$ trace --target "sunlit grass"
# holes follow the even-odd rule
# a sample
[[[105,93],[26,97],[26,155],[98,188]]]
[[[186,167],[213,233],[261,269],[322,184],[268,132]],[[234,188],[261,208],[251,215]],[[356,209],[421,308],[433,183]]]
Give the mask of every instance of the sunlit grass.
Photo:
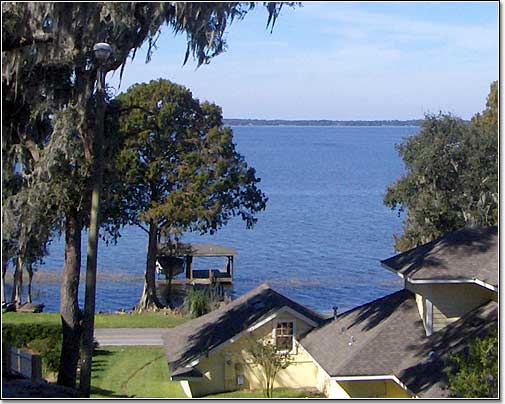
[[[96,314],[95,319],[95,328],[158,328],[173,327],[186,322],[188,318],[163,312],[146,312],[139,314]],[[61,324],[60,313],[27,313],[7,312],[2,314],[2,324]]]
[[[163,348],[159,347],[132,347],[107,347],[98,349],[95,353],[93,358],[92,381],[92,398],[132,397],[145,398],[176,398],[185,397],[179,382],[170,382],[167,362]]]

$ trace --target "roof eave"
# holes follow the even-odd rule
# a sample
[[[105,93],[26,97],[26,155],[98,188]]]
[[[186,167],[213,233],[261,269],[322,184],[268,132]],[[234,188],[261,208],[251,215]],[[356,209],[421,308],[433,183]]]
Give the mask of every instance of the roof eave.
[[[476,284],[490,290],[494,292],[498,292],[498,287],[486,282],[476,278],[470,279],[414,279],[410,277],[406,276],[399,270],[394,269],[388,265],[383,261],[380,261],[381,266],[386,269],[396,274],[396,275],[412,284]]]
[[[400,278],[405,279],[405,277],[400,271],[393,268],[386,264],[385,261],[380,261],[380,265],[384,268],[398,275]]]
[[[410,390],[396,375],[392,374],[384,374],[382,375],[369,375],[347,376],[330,376],[331,380],[337,381],[363,381],[386,380],[390,380],[395,382],[412,396],[412,397],[417,398],[417,395]]]

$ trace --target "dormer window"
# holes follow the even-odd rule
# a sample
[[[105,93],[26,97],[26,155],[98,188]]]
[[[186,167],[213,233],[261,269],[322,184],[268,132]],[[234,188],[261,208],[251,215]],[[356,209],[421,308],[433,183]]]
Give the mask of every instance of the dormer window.
[[[294,344],[294,321],[278,321],[276,325],[274,333],[275,339],[275,343],[278,348],[283,351],[292,352]]]

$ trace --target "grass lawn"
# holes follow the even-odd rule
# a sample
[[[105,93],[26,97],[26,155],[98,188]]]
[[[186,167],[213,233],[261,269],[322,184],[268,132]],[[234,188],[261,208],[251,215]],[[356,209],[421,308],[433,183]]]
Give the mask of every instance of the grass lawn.
[[[187,318],[170,314],[166,314],[163,312],[147,312],[139,314],[95,314],[95,328],[160,328],[177,326],[187,321]],[[61,324],[60,313],[28,313],[6,312],[2,314],[2,324],[9,324],[42,323],[51,324]]]
[[[179,382],[170,382],[169,377],[169,372],[164,351],[162,347],[114,347],[99,348],[94,354],[92,374],[92,398],[117,398],[121,397],[154,398],[182,398],[186,397]],[[279,388],[274,390],[274,398],[295,398],[318,397],[322,396],[312,392],[296,389]],[[210,395],[204,398],[263,398],[262,391],[245,391],[239,391]]]
[[[106,347],[96,350],[93,359],[92,380],[92,398],[132,397],[159,398],[170,397],[180,398],[185,396],[179,382],[171,382],[168,377],[168,368],[163,348],[159,347]]]
[[[275,388],[273,394],[273,398],[304,398],[323,397],[322,395],[314,392],[311,392],[299,389]],[[264,398],[263,392],[260,390],[248,391],[250,390],[241,390],[243,391],[238,391],[223,393],[212,395],[207,396],[204,398]]]

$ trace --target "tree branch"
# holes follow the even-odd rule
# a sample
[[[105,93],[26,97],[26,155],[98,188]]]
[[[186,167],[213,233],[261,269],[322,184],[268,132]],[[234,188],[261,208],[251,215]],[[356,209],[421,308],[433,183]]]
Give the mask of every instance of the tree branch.
[[[35,33],[30,37],[24,37],[22,36],[5,40],[2,44],[3,51],[10,51],[21,48],[27,46],[39,43],[52,43],[54,38],[48,34]]]

